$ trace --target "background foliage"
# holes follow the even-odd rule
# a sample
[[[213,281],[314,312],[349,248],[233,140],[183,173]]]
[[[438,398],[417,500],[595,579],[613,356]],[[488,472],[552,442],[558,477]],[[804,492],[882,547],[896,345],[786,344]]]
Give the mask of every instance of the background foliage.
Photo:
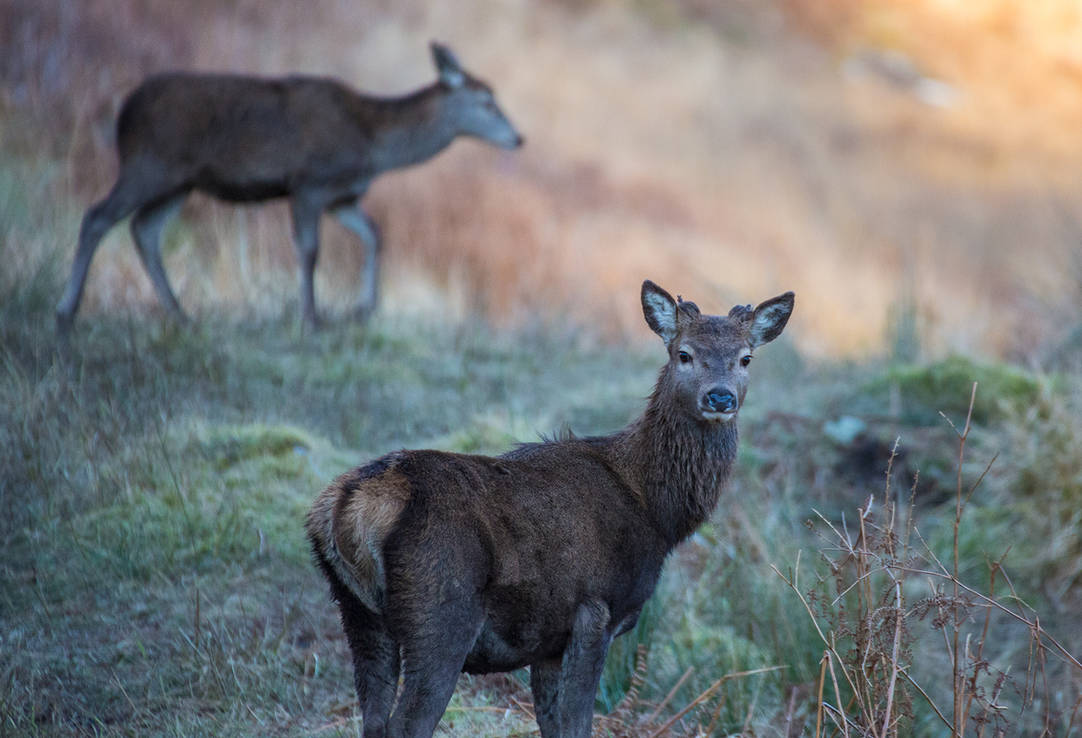
[[[614,648],[599,698],[597,730],[610,735],[942,735],[949,725],[967,735],[1077,735],[1081,673],[1066,654],[1082,652],[1078,623],[1082,486],[1078,125],[1082,112],[1075,4],[866,0],[749,2],[373,3],[161,2],[139,0],[0,4],[0,570],[0,735],[358,735],[359,726],[342,632],[304,544],[300,520],[315,494],[338,472],[400,446],[495,452],[569,425],[576,433],[611,432],[639,412],[663,358],[636,302],[645,276],[715,312],[794,288],[799,305],[783,340],[762,350],[745,410],[738,472],[717,513],[672,559],[641,627]],[[386,302],[368,327],[347,321],[362,258],[348,234],[327,222],[316,291],[333,319],[325,332],[307,335],[297,321],[296,274],[284,204],[237,209],[195,195],[166,233],[167,268],[195,325],[180,329],[163,320],[124,227],[115,229],[97,253],[70,352],[61,357],[52,322],[83,211],[112,183],[112,123],[123,94],[149,72],[171,67],[334,74],[372,92],[401,93],[433,79],[425,43],[432,37],[451,42],[466,66],[488,80],[529,143],[513,154],[460,142],[430,164],[380,179],[365,202],[387,236]],[[530,733],[529,695],[520,675],[463,679],[440,730],[450,735]],[[979,383],[963,454],[958,453],[974,381]]]

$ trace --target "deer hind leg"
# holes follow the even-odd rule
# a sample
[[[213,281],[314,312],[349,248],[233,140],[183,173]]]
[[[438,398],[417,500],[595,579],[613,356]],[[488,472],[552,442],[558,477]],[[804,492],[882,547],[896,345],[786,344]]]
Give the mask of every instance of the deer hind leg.
[[[318,257],[319,241],[319,221],[323,207],[308,197],[298,195],[293,198],[291,207],[295,242],[300,268],[301,307],[304,320],[314,328],[318,328],[320,324],[315,305],[314,290],[314,272]]]
[[[168,280],[162,261],[161,248],[161,235],[165,224],[177,211],[187,196],[187,192],[181,192],[156,201],[140,208],[131,221],[131,232],[142,262],[152,282],[160,302],[176,320],[184,323],[187,319],[177,300]]]
[[[57,306],[56,313],[57,327],[61,334],[66,334],[70,329],[82,298],[90,264],[101,239],[115,224],[147,202],[147,195],[138,177],[124,176],[123,170],[121,176],[105,199],[92,206],[85,214],[81,224],[77,248],[70,276],[64,293]]]
[[[449,702],[468,656],[481,632],[484,615],[479,599],[467,593],[473,587],[452,578],[438,589],[432,588],[424,592],[424,602],[440,604],[418,610],[406,603],[419,593],[412,591],[410,599],[402,596],[388,602],[388,612],[394,612],[396,621],[392,629],[402,646],[403,672],[403,690],[391,720],[391,735],[404,738],[429,738],[433,733]]]
[[[447,622],[441,622],[439,628],[441,633],[435,638],[403,645],[404,674],[402,695],[392,717],[390,735],[406,738],[428,738],[432,736],[450,700],[470,649],[480,630],[480,621],[477,625],[468,629],[449,628]]]
[[[384,738],[387,734],[387,727],[394,703],[400,670],[400,660],[398,644],[389,636],[381,617],[369,611],[353,596],[348,594],[339,602],[343,626],[351,650],[354,670],[354,681],[363,720],[364,738]]]
[[[388,632],[383,617],[366,607],[342,580],[318,546],[313,550],[318,564],[328,579],[333,599],[338,603],[342,624],[350,648],[354,670],[354,683],[363,720],[364,738],[385,738],[389,719],[394,703],[400,671],[399,647]]]
[[[337,205],[331,212],[344,227],[356,235],[365,247],[365,256],[361,280],[360,293],[355,312],[357,319],[363,321],[367,320],[375,309],[378,301],[380,263],[382,247],[381,235],[378,227],[372,219],[356,205],[356,201]]]

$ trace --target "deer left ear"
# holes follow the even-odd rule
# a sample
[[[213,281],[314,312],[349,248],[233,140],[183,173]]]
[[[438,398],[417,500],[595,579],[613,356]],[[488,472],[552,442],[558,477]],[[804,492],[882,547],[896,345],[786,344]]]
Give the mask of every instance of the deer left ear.
[[[794,307],[795,297],[794,292],[787,292],[762,303],[756,307],[751,317],[750,340],[753,348],[771,341],[778,337],[785,327]]]
[[[438,71],[440,80],[448,86],[453,88],[461,86],[464,80],[464,74],[460,64],[451,49],[433,40],[430,45],[435,65]]]

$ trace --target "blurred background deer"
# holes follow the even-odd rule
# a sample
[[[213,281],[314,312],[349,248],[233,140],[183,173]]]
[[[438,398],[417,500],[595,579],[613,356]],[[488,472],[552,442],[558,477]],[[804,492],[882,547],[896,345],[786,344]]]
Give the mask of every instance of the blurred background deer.
[[[92,257],[106,231],[132,213],[131,232],[140,257],[163,306],[178,320],[184,315],[166,276],[161,253],[161,230],[193,189],[233,203],[290,197],[295,245],[300,264],[301,306],[304,320],[313,327],[319,324],[314,295],[314,273],[319,251],[319,220],[328,211],[367,247],[356,314],[364,320],[377,305],[381,238],[376,224],[357,206],[375,176],[387,171],[423,162],[443,150],[458,136],[471,136],[503,148],[517,148],[524,140],[499,108],[490,87],[464,70],[448,47],[433,42],[431,51],[440,77],[435,84],[400,98],[380,98],[356,93],[335,80],[301,76],[273,79],[227,75],[172,73],[151,77],[130,94],[120,111],[116,125],[120,172],[110,194],[85,214],[69,282],[57,308],[57,326],[66,333],[79,306]]]

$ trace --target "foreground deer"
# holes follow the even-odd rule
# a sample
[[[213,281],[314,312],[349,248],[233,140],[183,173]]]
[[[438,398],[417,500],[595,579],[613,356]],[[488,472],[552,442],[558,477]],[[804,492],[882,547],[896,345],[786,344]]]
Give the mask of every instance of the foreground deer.
[[[752,308],[737,306],[726,317],[701,315],[694,303],[676,300],[649,280],[643,284],[641,298],[647,324],[664,339],[669,355],[644,415],[614,435],[526,444],[500,458],[429,451],[398,451],[339,477],[319,496],[308,515],[306,527],[317,562],[330,583],[352,654],[356,686],[366,736],[431,736],[451,696],[459,673],[507,671],[529,665],[536,714],[543,738],[589,736],[595,695],[611,639],[632,628],[655,587],[666,555],[711,515],[737,453],[736,417],[746,392],[751,351],[781,334],[795,303],[791,291]],[[392,715],[401,670],[404,685]]]
[[[439,82],[404,97],[388,99],[359,95],[333,79],[298,77],[276,79],[176,73],[150,77],[126,99],[117,120],[118,178],[107,198],[90,208],[82,221],[77,252],[67,288],[57,307],[57,324],[62,333],[70,329],[82,295],[90,262],[101,239],[115,223],[132,213],[131,231],[139,254],[163,306],[177,319],[185,318],[163,269],[160,247],[162,228],[193,189],[230,201],[243,202],[290,196],[295,243],[301,267],[301,304],[306,322],[318,324],[312,279],[318,252],[318,230],[321,213],[328,211],[367,245],[357,314],[364,319],[377,303],[380,238],[378,228],[356,204],[379,173],[428,160],[461,135],[473,136],[505,149],[517,148],[524,141],[498,107],[490,87],[463,70],[449,48],[433,43],[432,51],[439,74]]]

